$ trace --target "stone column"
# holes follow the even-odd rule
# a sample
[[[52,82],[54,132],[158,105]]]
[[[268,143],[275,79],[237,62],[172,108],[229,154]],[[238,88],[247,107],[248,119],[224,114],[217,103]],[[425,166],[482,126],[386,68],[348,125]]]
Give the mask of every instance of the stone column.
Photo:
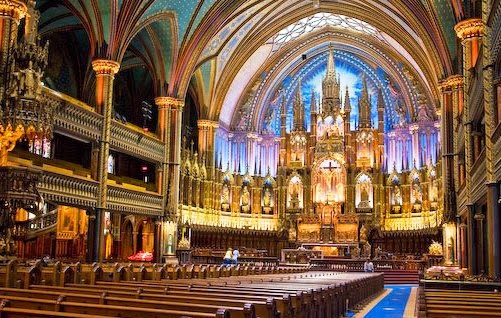
[[[453,194],[453,198],[448,195],[444,195],[443,208],[444,206],[444,217],[445,221],[449,221],[453,220],[458,212],[456,211],[455,196],[456,190],[455,180],[458,176],[457,170],[457,160],[454,160],[454,154],[458,152],[456,138],[454,137],[455,129],[453,121],[454,116],[462,106],[463,84],[463,77],[458,75],[453,75],[444,80],[440,85],[442,94],[441,103],[441,138],[443,163],[442,165],[443,193]]]
[[[117,62],[111,60],[97,59],[92,62],[92,66],[96,74],[96,111],[103,115],[101,137],[99,141],[99,157],[97,167],[97,172],[99,187],[96,206],[97,210],[95,232],[96,230],[96,243],[98,247],[96,261],[102,261],[104,254],[104,234],[102,230],[104,227],[104,219],[101,215],[107,208],[107,184],[108,176],[107,167],[109,151],[109,146],[111,134],[113,84],[114,76],[118,71],[120,66]]]
[[[169,145],[170,135],[170,118],[169,105],[170,97],[162,96],[155,98],[155,104],[158,109],[157,133],[160,139],[164,144],[164,158],[157,170],[157,191],[163,197],[162,204],[163,208],[166,209],[167,205],[169,173],[170,149]],[[163,248],[162,242],[166,239],[163,235],[164,231],[162,230],[163,222],[165,218],[165,210],[163,215],[161,215],[155,223],[155,237],[154,241],[155,259],[158,262],[162,262]]]
[[[487,248],[488,252],[487,267],[489,276],[500,279],[501,275],[501,261],[500,257],[501,241],[500,207],[499,198],[499,184],[496,182],[489,182],[487,185],[487,233]]]
[[[477,227],[476,225],[478,231],[476,239],[478,249],[477,249],[475,257],[476,256],[479,273],[485,271],[485,267],[484,250],[484,225],[485,215],[480,212],[474,215],[474,219],[477,223]]]
[[[481,19],[474,18],[459,22],[454,28],[458,37],[461,41],[463,48],[463,74],[467,74],[471,69],[475,68],[479,56],[480,44],[483,31],[483,23]],[[470,110],[472,106],[472,102],[467,94],[463,94],[464,105],[463,120],[465,131],[465,168],[467,172],[465,183],[465,187],[468,204],[471,200],[471,175],[470,173],[473,162],[472,157],[472,145],[471,141],[472,135],[472,125],[470,115]],[[471,82],[471,80],[469,76],[464,76],[464,91],[469,93]]]
[[[413,161],[417,168],[424,164],[421,160],[420,150],[419,135],[419,125],[417,124],[413,124],[409,125],[409,130],[411,134],[412,138],[412,154]],[[409,170],[413,169],[409,166]],[[405,143],[404,141],[404,145],[405,147]],[[404,150],[404,154],[406,153]]]
[[[467,207],[468,208],[467,215],[467,233],[468,255],[468,269],[470,274],[476,274],[478,269],[476,259],[477,249],[477,245],[475,244],[476,240],[474,219],[475,215],[475,208],[473,204],[468,204]]]
[[[501,95],[498,95],[497,105],[496,102],[496,95],[499,88],[499,83],[494,84],[494,66],[497,58],[489,48],[493,47],[495,39],[493,39],[491,26],[493,22],[489,24],[488,20],[494,9],[493,2],[484,0],[482,3],[482,34],[483,48],[482,52],[483,72],[483,90],[485,133],[485,145],[487,192],[487,210],[486,214],[487,222],[487,234],[488,238],[487,243],[488,257],[487,264],[489,276],[501,279],[501,260],[500,256],[501,244],[501,231],[499,211],[500,207],[498,201],[498,186],[494,170],[495,163],[499,157],[499,153],[495,153],[494,144],[492,137],[498,125],[501,113]]]
[[[467,226],[464,222],[459,225],[460,233],[460,248],[459,246],[460,251],[459,264],[460,268],[465,268],[470,265],[468,265],[467,261],[466,246],[467,246],[466,235]]]
[[[204,206],[211,209],[215,207],[214,202],[214,198],[213,194],[215,189],[214,184],[216,164],[214,155],[216,135],[216,131],[219,126],[218,122],[209,120],[198,120],[197,125],[199,129],[198,148],[200,154],[205,157],[206,161],[207,175],[207,180],[210,182],[205,184],[209,187],[210,193],[204,194],[204,199],[207,198],[207,201],[204,200]]]
[[[172,97],[168,97],[167,102],[169,110],[169,140],[166,140],[166,147],[170,147],[169,154],[169,175],[168,180],[169,196],[167,200],[166,218],[173,223],[176,224],[181,217],[179,209],[180,174],[181,162],[181,136],[182,114],[184,104],[184,100]],[[174,252],[175,257],[175,252],[176,244],[173,244]],[[172,255],[168,254],[165,258],[171,258]],[[167,262],[171,262],[174,260],[166,259]]]
[[[493,67],[494,63],[491,61],[490,50],[486,49],[490,47],[490,30],[482,19],[474,18],[459,22],[454,28],[463,46],[463,73],[465,74],[476,66],[479,59],[481,43],[483,42],[484,46],[482,62],[484,63],[483,72],[483,79],[484,93],[484,98],[486,157],[486,178],[488,184],[494,182],[494,160],[493,145],[491,137],[496,127],[494,111],[492,83]],[[472,164],[470,140],[471,136],[471,123],[469,115],[470,109],[474,101],[470,101],[466,93],[465,95],[465,144],[466,158],[465,162],[466,176],[466,193],[468,197],[467,202],[470,202],[471,172],[470,174]],[[499,241],[489,239],[487,245],[488,254],[487,267],[491,276],[499,275],[499,251],[495,251],[490,249],[496,248],[499,250]],[[491,198],[492,192],[487,189],[488,200],[487,221],[487,231],[489,236],[494,236],[496,232],[499,232],[499,223],[497,224],[498,228],[494,228],[494,224],[496,219],[495,212],[495,203],[496,199]],[[478,262],[480,271],[485,269],[483,245],[483,232],[479,236],[479,243]],[[483,225],[482,221],[485,216],[480,213],[474,216],[479,222],[480,230],[483,231]],[[470,89],[470,78],[465,76],[465,83],[464,88],[467,93]],[[484,19],[487,19],[490,8],[489,9],[484,2],[483,7],[483,13]],[[494,264],[497,258],[498,265]]]

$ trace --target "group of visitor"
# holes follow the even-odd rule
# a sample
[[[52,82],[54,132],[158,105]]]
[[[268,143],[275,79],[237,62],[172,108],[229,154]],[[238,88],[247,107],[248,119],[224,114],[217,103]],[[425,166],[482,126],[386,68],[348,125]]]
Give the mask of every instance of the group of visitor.
[[[223,259],[223,266],[229,266],[234,265],[235,267],[238,263],[238,258],[240,255],[239,251],[235,248],[232,252],[232,248],[230,246],[227,250]]]

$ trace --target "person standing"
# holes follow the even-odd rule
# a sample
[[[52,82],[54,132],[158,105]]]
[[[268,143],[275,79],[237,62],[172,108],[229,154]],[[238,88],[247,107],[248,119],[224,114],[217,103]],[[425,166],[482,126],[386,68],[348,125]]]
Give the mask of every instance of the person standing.
[[[235,248],[233,251],[232,256],[232,263],[233,265],[237,265],[238,263],[238,258],[240,255],[239,250]]]
[[[374,272],[374,266],[372,262],[371,262],[369,258],[367,259],[366,260],[364,264],[364,271],[367,272]]]

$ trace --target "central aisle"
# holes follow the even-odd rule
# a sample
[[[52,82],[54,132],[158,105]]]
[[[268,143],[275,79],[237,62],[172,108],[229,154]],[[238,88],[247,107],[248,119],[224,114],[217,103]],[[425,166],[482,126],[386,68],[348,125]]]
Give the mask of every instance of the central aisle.
[[[417,285],[385,285],[385,292],[379,297],[372,302],[362,311],[357,314],[353,317],[360,318],[411,318],[415,317],[415,310],[417,289]]]

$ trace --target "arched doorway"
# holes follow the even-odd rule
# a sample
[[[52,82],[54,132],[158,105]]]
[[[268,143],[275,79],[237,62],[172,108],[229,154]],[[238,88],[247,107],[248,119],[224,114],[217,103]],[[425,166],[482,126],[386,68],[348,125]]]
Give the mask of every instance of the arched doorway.
[[[133,230],[133,226],[130,220],[126,220],[123,226],[122,237],[123,246],[122,249],[122,257],[125,258],[135,253],[134,249]]]
[[[141,223],[138,227],[137,236],[137,242],[136,249],[135,253],[136,253],[140,251],[144,251],[143,244],[143,226]]]

